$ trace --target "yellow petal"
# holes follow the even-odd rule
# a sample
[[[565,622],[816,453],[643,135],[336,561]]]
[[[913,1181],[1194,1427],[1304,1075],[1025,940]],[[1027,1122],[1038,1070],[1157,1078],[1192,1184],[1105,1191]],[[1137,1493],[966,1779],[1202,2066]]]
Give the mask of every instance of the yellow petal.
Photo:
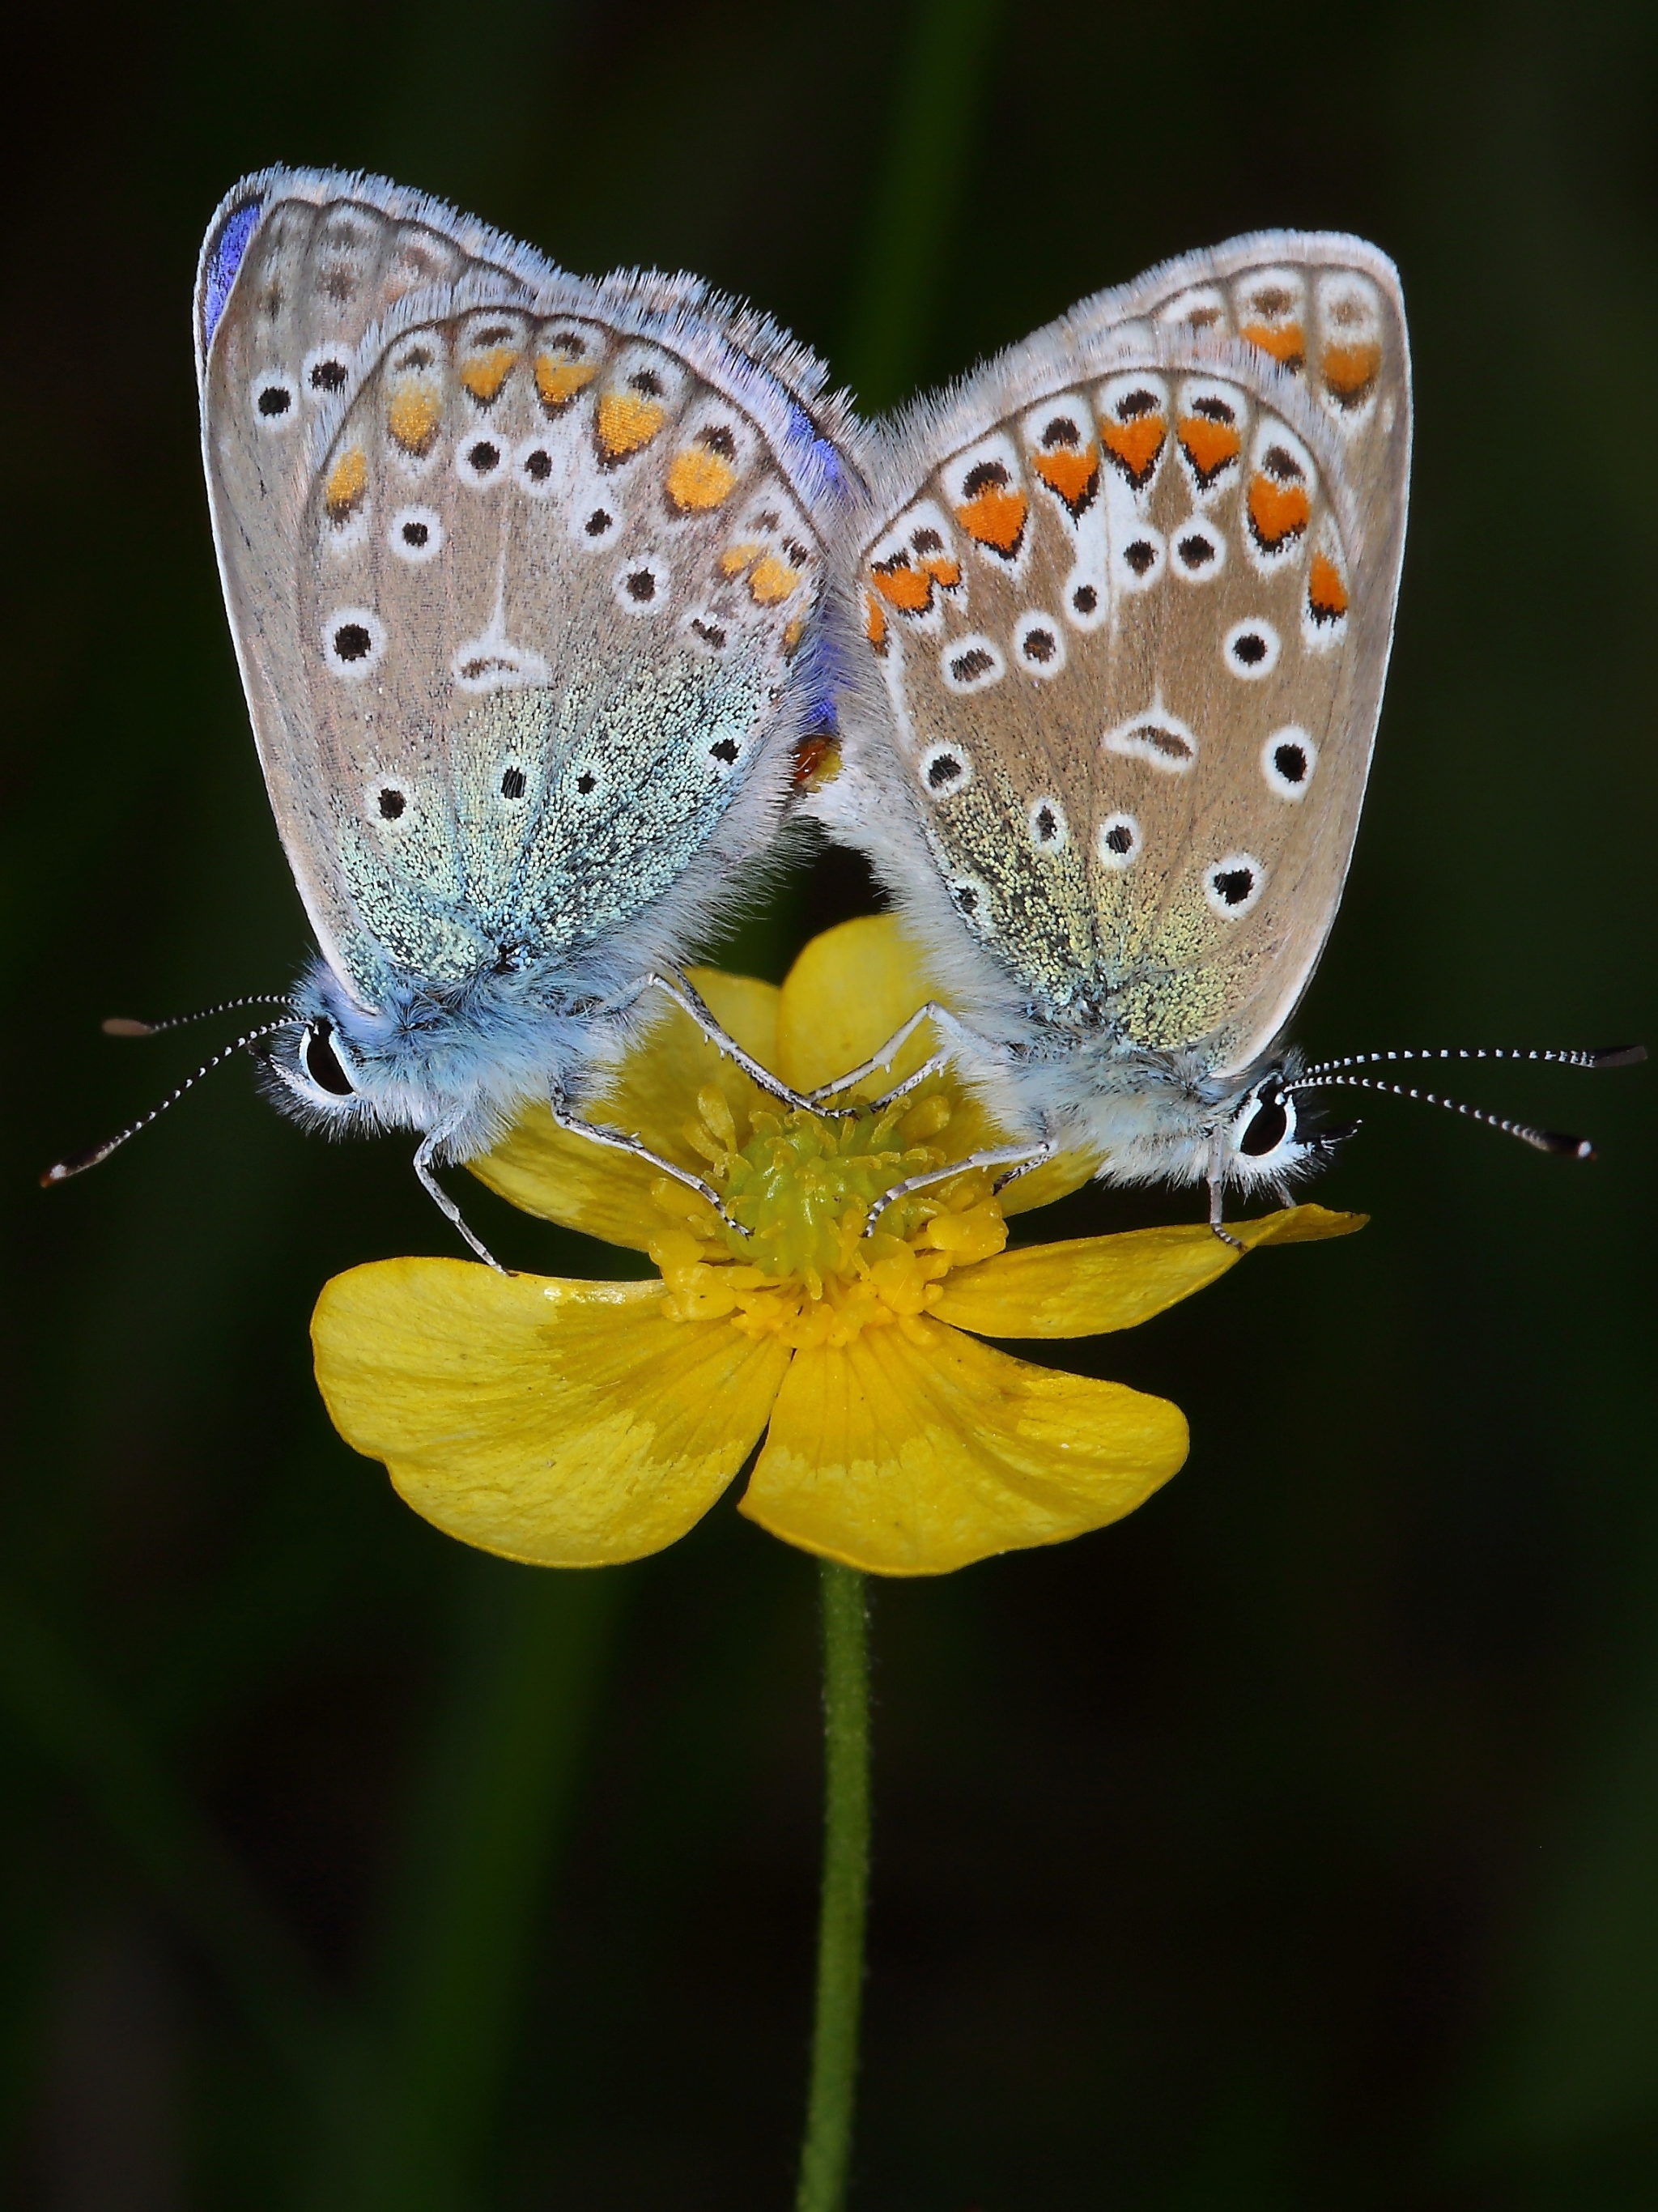
[[[1184,1224],[1010,1250],[950,1274],[933,1312],[938,1319],[984,1334],[1011,1338],[1055,1338],[1088,1335],[1133,1327],[1218,1279],[1242,1255],[1203,1224]],[[1349,1234],[1363,1226],[1367,1217],[1303,1205],[1253,1220],[1229,1223],[1229,1232],[1245,1245],[1311,1241]]]
[[[524,1210],[618,1245],[642,1249],[665,1229],[665,1218],[650,1196],[660,1170],[559,1128],[544,1106],[529,1107],[492,1152],[467,1164],[482,1182]],[[653,994],[665,1011],[641,1036],[603,1091],[578,1107],[584,1118],[637,1135],[654,1152],[698,1173],[707,1165],[686,1144],[683,1132],[700,1090],[712,1084],[742,1118],[759,1098],[755,1087],[677,1006]],[[689,977],[726,1032],[765,1066],[774,1065],[779,991],[774,985],[714,970],[691,969]]]
[[[334,1425],[356,1449],[386,1462],[396,1488],[413,1508],[451,1536],[507,1557],[551,1566],[598,1565],[657,1552],[687,1531],[714,1503],[743,1462],[766,1420],[788,1359],[776,1336],[750,1339],[724,1322],[686,1323],[662,1318],[660,1283],[575,1283],[497,1273],[459,1261],[404,1259],[360,1267],[329,1282],[312,1322],[318,1381]]]
[[[740,1510],[779,1538],[872,1573],[909,1575],[944,1572],[996,1553],[1065,1540],[1123,1516],[1178,1469],[1187,1452],[1187,1426],[1177,1407],[1121,1386],[1036,1368],[927,1321],[865,1331],[847,1347],[800,1352],[785,1376],[768,1437]]]
[[[784,981],[777,1020],[777,1072],[799,1090],[811,1090],[854,1066],[874,1053],[929,999],[944,997],[929,975],[922,955],[893,915],[858,918],[822,933],[805,946]],[[1017,1213],[1050,1202],[1087,1182],[1093,1165],[1080,1156],[1066,1155],[1030,1172],[1009,1188],[1002,1202],[1005,1212]],[[936,1140],[952,1158],[1005,1144],[1010,1135],[975,1099],[961,1095],[946,1132]],[[913,1036],[882,1074],[861,1086],[861,1095],[872,1096],[895,1085],[921,1065],[942,1042],[928,1024]]]

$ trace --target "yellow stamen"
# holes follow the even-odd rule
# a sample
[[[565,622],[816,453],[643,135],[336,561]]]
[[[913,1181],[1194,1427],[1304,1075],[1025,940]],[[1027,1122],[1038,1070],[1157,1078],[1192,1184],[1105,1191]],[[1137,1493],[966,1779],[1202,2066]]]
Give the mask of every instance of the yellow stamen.
[[[697,1095],[701,1121],[683,1133],[739,1229],[722,1222],[693,1194],[665,1179],[655,1187],[656,1201],[671,1221],[649,1248],[668,1287],[664,1313],[681,1321],[727,1319],[750,1335],[779,1334],[792,1348],[846,1345],[865,1328],[912,1322],[938,1303],[950,1271],[991,1257],[1006,1244],[1007,1228],[984,1170],[971,1169],[884,1209],[873,1233],[865,1235],[872,1206],[894,1184],[947,1164],[949,1153],[926,1140],[941,1134],[951,1119],[951,1100],[941,1091],[879,1113],[834,1121],[804,1111],[754,1110],[744,1139],[724,1092],[709,1085]]]

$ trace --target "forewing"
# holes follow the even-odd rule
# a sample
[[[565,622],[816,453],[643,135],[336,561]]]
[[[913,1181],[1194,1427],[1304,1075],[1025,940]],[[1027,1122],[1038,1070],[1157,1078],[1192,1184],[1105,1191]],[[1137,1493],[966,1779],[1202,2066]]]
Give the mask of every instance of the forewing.
[[[396,970],[440,984],[538,964],[574,977],[584,955],[671,894],[747,799],[755,836],[770,825],[785,678],[817,589],[823,515],[836,497],[834,410],[814,398],[821,372],[769,325],[682,279],[630,278],[591,286],[415,196],[355,179],[280,174],[243,187],[209,234],[198,300],[206,462],[227,595],[271,798],[301,892],[330,959],[362,999],[376,1000]]]
[[[914,808],[940,878],[977,940],[1048,1018],[1082,1025],[1103,1018],[1138,1045],[1199,1054],[1218,1073],[1247,1065],[1288,1019],[1327,937],[1351,854],[1380,705],[1403,548],[1410,429],[1408,362],[1397,281],[1383,258],[1351,239],[1277,235],[1198,256],[1081,308],[981,373],[943,406],[922,406],[896,426],[859,564],[865,642],[879,675],[897,784],[884,801]]]

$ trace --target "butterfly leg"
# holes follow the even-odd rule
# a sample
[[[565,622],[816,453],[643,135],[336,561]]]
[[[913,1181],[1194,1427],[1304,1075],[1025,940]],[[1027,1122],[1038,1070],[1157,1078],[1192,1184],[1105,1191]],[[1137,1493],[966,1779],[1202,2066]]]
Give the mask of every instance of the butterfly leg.
[[[1224,1162],[1223,1158],[1224,1133],[1218,1132],[1213,1141],[1208,1184],[1210,1202],[1209,1225],[1213,1234],[1223,1243],[1240,1253],[1246,1249],[1241,1240],[1224,1228]]]
[[[894,1203],[926,1188],[938,1185],[971,1170],[1012,1164],[1013,1172],[998,1179],[993,1188],[995,1192],[1052,1156],[1055,1147],[1044,1140],[1035,1144],[1015,1145],[984,1149],[891,1186],[873,1202],[863,1234],[866,1237],[872,1234],[883,1212]]]
[[[425,1190],[482,1261],[499,1273],[509,1274],[466,1223],[456,1201],[445,1191],[435,1177],[432,1158],[436,1147],[452,1132],[446,1127],[440,1127],[425,1135],[414,1158],[415,1172]]]
[[[794,1109],[805,1109],[811,1097],[792,1090],[725,1031],[701,997],[683,978],[653,971],[639,978],[622,996],[607,1002],[601,1011],[609,1013],[623,1012],[650,989],[659,990],[691,1018],[707,1040],[724,1056],[733,1061],[762,1091]]]
[[[568,1110],[556,1093],[549,1100],[551,1116],[560,1128],[604,1147],[617,1150],[658,1169],[661,1173],[695,1193],[713,1208],[725,1224],[746,1237],[751,1232],[728,1211],[715,1188],[693,1172],[651,1151],[640,1139],[621,1130],[587,1122]]]
[[[993,1052],[994,1047],[946,1009],[932,1000],[915,1011],[870,1059],[806,1094],[814,1107],[886,1067],[924,1022],[930,1020],[950,1042],[896,1085],[875,1099],[859,1103],[859,1112],[878,1112],[897,1102],[949,1066],[962,1048],[977,1048],[980,1052]]]

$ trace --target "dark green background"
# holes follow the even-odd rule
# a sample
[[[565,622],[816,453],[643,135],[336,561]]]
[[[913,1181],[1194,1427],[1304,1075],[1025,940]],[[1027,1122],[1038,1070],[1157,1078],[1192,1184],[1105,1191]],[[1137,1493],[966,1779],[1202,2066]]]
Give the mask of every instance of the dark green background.
[[[260,787],[217,594],[197,464],[187,305],[199,231],[234,177],[270,160],[369,165],[458,200],[580,269],[684,264],[762,301],[884,404],[1159,258],[1260,224],[1351,227],[1397,257],[1413,326],[1420,435],[1395,666],[1348,900],[1301,1027],[1313,1048],[1653,1038],[1658,635],[1658,20],[1649,5],[1271,8],[359,5],[292,0],[211,9],[37,9],[7,55],[9,538],[4,1051],[10,1315],[0,1581],[0,2160],[11,2203],[73,2212],[250,2208],[786,2207],[805,2074],[818,1796],[812,1568],[721,1507],[672,1553],[606,1577],[538,1576],[463,1553],[417,1522],[328,1429],[307,1376],[307,1318],[328,1274],[371,1256],[455,1249],[409,1172],[407,1142],[333,1150],[276,1118],[238,1066],[94,1177],[43,1196],[32,1172],[150,1103],[192,1062],[187,1041],[111,1044],[96,1023],[285,984],[307,941]],[[1194,1429],[1187,1469],[1133,1521],[1070,1547],[876,1593],[878,1821],[866,2071],[854,2201],[862,2212],[1644,2206],[1658,2200],[1658,1497],[1652,1443],[1653,1078],[1489,1072],[1479,1102],[1596,1133],[1604,1159],[1575,1170],[1422,1109],[1378,1105],[1317,1194],[1376,1218],[1348,1244],[1262,1255],[1203,1298],[1077,1361],[1178,1399]],[[775,975],[804,932],[865,896],[843,863],[745,939],[740,957]],[[474,1194],[471,1215],[509,1262],[603,1273],[610,1261]],[[1191,1198],[1076,1201],[1072,1226],[1182,1217]]]

